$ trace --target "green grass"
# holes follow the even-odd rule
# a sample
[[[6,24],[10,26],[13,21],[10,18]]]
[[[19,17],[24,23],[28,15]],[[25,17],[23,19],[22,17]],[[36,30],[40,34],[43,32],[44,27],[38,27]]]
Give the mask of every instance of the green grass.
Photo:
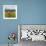
[[[5,10],[5,17],[10,18],[16,17],[16,13],[15,10]]]

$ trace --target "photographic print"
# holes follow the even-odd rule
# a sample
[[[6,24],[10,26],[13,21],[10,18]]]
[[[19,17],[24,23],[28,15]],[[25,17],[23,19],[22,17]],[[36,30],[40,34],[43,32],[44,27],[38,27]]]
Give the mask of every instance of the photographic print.
[[[3,19],[17,19],[17,5],[3,5]]]

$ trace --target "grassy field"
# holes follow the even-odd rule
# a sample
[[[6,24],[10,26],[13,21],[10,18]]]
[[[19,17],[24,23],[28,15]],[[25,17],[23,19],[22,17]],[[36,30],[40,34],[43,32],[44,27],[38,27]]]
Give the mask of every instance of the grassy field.
[[[14,10],[5,10],[5,17],[10,18],[16,17],[16,11]]]

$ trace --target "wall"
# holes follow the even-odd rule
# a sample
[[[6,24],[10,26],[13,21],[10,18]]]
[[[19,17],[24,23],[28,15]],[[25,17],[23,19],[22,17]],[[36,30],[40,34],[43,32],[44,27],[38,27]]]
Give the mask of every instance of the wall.
[[[11,32],[16,32],[16,35],[18,35],[18,33],[17,26],[20,21],[21,9],[21,1],[19,0],[20,1],[16,0],[0,0],[0,44],[7,44],[9,42],[8,39],[8,34]],[[17,20],[7,20],[3,19],[3,5],[10,5],[8,4],[13,5],[18,5],[18,6],[17,10],[18,8],[17,16],[18,16]],[[18,43],[18,39],[17,41],[18,37],[17,37],[16,41],[14,42]]]
[[[8,41],[7,37],[10,31],[11,32],[18,32],[17,28],[17,24],[46,24],[46,0],[0,0],[0,44],[4,43],[2,44],[7,43],[8,43]],[[17,20],[4,20],[3,17],[3,5],[7,5],[8,4],[17,4],[18,8],[16,9],[18,9],[17,12],[18,10],[17,15],[18,16]],[[17,41],[16,40],[16,42],[17,42]]]
[[[22,4],[23,3],[22,11],[23,9],[21,19],[21,24],[46,24],[46,0],[23,0]]]

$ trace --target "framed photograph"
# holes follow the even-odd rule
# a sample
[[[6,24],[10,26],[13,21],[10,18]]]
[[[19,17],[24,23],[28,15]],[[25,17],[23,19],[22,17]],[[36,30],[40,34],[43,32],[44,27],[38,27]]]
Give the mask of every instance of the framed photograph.
[[[17,5],[3,5],[3,19],[17,19]]]

